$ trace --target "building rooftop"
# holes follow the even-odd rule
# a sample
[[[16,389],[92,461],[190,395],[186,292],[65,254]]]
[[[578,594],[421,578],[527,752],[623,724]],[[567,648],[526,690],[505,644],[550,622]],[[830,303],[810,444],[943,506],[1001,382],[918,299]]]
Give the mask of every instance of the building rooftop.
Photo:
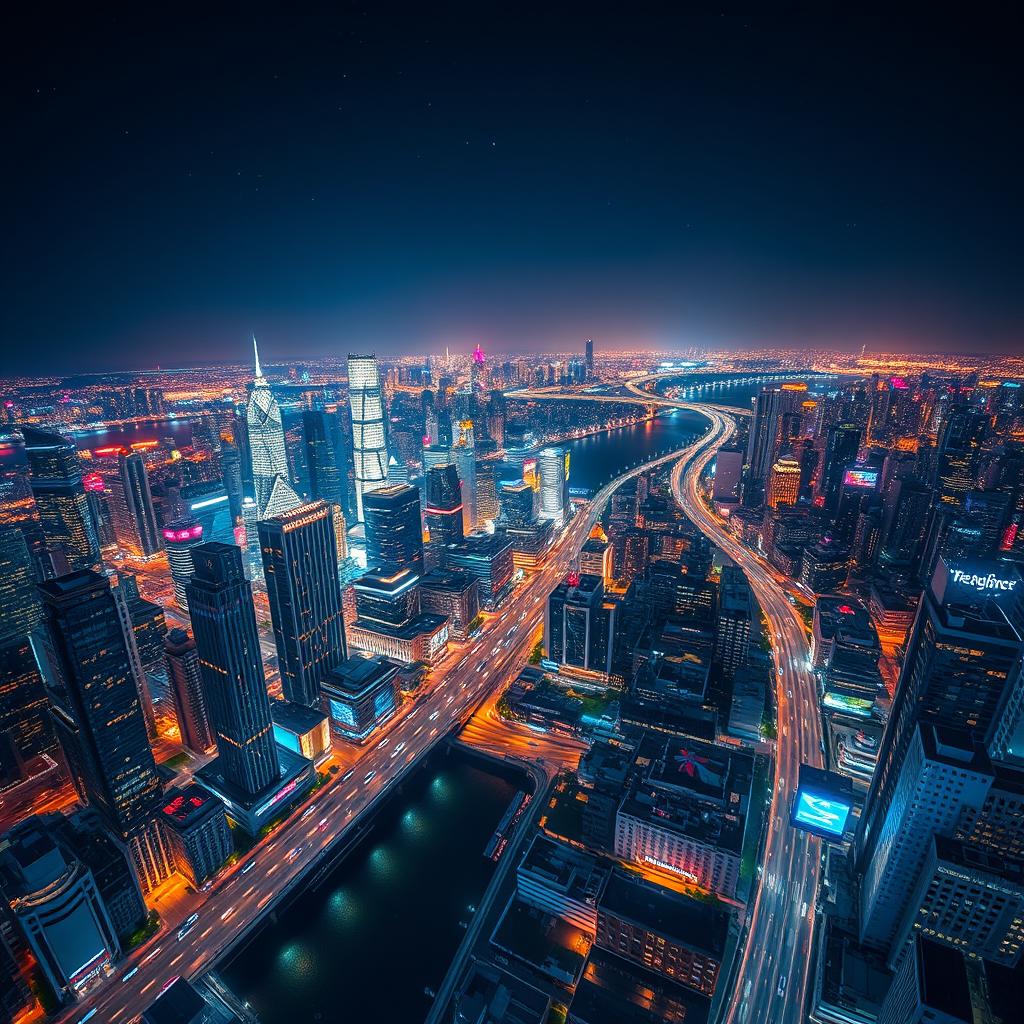
[[[326,720],[326,716],[318,710],[298,703],[282,700],[271,700],[270,705],[272,718],[274,723],[296,734],[304,734],[318,727]]]
[[[394,664],[379,656],[369,657],[355,654],[331,669],[326,684],[330,688],[342,691],[352,697],[356,697],[393,677],[399,671]]]
[[[420,583],[421,588],[425,589],[450,593],[460,594],[477,584],[476,578],[470,574],[460,570],[435,570],[421,577]]]
[[[372,569],[355,581],[353,585],[357,591],[363,591],[377,595],[384,595],[393,597],[407,590],[418,583],[420,578],[416,572],[409,568],[392,565],[388,565]]]
[[[593,949],[569,1009],[567,1024],[680,1024],[706,1024],[710,1009],[710,1000],[652,971],[600,950]]]
[[[358,629],[394,638],[400,640],[411,640],[418,636],[432,634],[444,627],[449,617],[432,613],[421,613],[402,626],[397,626],[377,620],[358,619],[351,625],[350,630]]]
[[[495,966],[476,961],[472,965],[456,997],[456,1021],[460,1024],[545,1024],[551,1003],[547,995],[511,974]]]
[[[876,649],[880,648],[876,630],[867,608],[858,599],[837,595],[820,595],[816,601],[814,611],[814,629],[816,634],[827,642],[841,636],[846,643]]]
[[[592,855],[537,833],[518,867],[518,872],[543,880],[548,886],[566,894],[570,898],[583,902],[596,903],[607,882],[609,871]]]
[[[918,937],[916,942],[918,979],[922,1001],[931,1009],[944,1012],[955,1019],[967,1022],[974,1020],[965,962],[963,954],[944,945]]]
[[[203,819],[223,812],[223,804],[200,785],[194,783],[182,788],[171,789],[165,795],[161,811],[161,819],[173,828],[188,828]]]
[[[633,922],[651,931],[673,939],[694,949],[705,952],[720,961],[724,953],[727,939],[730,915],[723,905],[717,906],[649,883],[617,869],[612,872],[599,905],[600,910]]]

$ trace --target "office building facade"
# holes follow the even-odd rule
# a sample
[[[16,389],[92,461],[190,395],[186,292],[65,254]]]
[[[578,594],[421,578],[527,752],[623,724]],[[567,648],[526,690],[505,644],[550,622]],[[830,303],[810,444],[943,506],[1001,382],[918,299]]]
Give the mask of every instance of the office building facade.
[[[349,354],[348,361],[349,400],[352,424],[352,437],[357,521],[364,521],[363,495],[383,485],[387,477],[389,463],[384,420],[384,399],[376,356]]]
[[[422,574],[424,566],[423,527],[418,489],[408,484],[398,484],[379,488],[364,495],[363,503],[366,543],[367,565],[372,567],[387,566],[407,567]]]

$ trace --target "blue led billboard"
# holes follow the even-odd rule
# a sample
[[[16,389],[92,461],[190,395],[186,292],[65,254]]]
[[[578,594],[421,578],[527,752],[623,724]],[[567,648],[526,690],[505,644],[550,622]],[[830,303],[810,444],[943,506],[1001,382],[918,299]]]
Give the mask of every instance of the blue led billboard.
[[[842,839],[849,820],[853,801],[851,780],[844,776],[806,765],[800,766],[798,787],[791,812],[791,825],[827,840],[837,841]]]

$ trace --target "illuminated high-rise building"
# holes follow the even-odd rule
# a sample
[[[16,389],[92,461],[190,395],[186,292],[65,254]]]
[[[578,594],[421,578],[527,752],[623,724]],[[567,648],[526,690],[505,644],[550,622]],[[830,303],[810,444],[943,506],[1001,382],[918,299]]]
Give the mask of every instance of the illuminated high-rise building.
[[[389,463],[384,420],[384,402],[376,356],[349,354],[348,359],[349,400],[352,422],[352,437],[357,521],[364,522],[363,495],[383,484],[387,477]]]
[[[766,387],[761,389],[755,401],[747,451],[750,478],[763,484],[767,481],[770,469],[778,454],[781,441],[782,416],[797,409],[806,392],[806,385],[784,385],[780,387]]]
[[[477,344],[471,356],[470,373],[471,391],[475,396],[486,387],[487,379],[487,375],[485,359],[485,354],[479,344]]]
[[[244,494],[242,476],[242,462],[240,450],[237,446],[222,439],[220,454],[222,483],[229,500],[229,512],[233,528],[241,514]]]
[[[856,461],[861,439],[861,428],[855,423],[845,422],[831,426],[827,431],[819,490],[823,497],[826,511],[833,514],[838,510],[846,471],[853,466]]]
[[[311,495],[315,499],[337,504],[343,508],[347,506],[346,467],[341,457],[342,453],[336,417],[321,409],[312,409],[303,411],[302,420]]]
[[[418,489],[408,484],[400,484],[381,488],[364,495],[364,507],[367,565],[371,567],[398,566],[408,568],[419,574],[423,574],[423,529]]]
[[[179,519],[166,527],[163,531],[164,544],[175,594],[175,602],[181,610],[188,612],[186,587],[193,573],[192,550],[205,542],[203,526],[192,519]]]
[[[427,551],[432,569],[442,565],[445,547],[449,544],[461,542],[464,537],[463,510],[460,481],[456,467],[452,462],[431,467],[426,474],[424,520],[429,539]]]
[[[99,562],[99,544],[95,525],[91,516],[84,487],[79,457],[75,445],[61,435],[25,425],[22,431],[30,471],[29,480],[41,525],[48,547],[63,552],[71,569],[91,569]]]
[[[476,457],[473,422],[469,420],[459,421],[459,436],[452,448],[452,456],[460,479],[463,508],[463,524],[465,533],[469,534],[479,525],[476,489]]]
[[[147,472],[142,455],[137,452],[122,452],[118,459],[118,478],[113,482],[114,520],[115,530],[119,544],[137,557],[149,558],[158,553],[161,547],[161,538]]]
[[[258,514],[261,518],[271,498],[276,476],[282,476],[286,481],[290,478],[281,412],[278,402],[260,368],[257,344],[254,337],[255,378],[250,388],[246,408],[246,420],[254,493]]]
[[[540,451],[537,458],[540,483],[540,503],[539,518],[552,520],[558,528],[563,524],[568,513],[569,452],[560,447],[547,447]]]
[[[243,793],[254,796],[277,780],[281,771],[274,737],[251,589],[243,573],[240,549],[215,542],[199,546],[193,552],[195,569],[186,591],[203,680],[209,718],[216,736],[219,775]]]
[[[259,539],[283,690],[286,700],[309,707],[319,704],[321,685],[331,667],[347,657],[332,508],[327,502],[317,501],[299,507],[283,515],[261,521],[258,526]]]
[[[588,377],[593,377],[594,371],[594,344],[592,339],[587,339],[585,346],[585,359],[586,369]]]
[[[200,755],[209,752],[215,745],[215,738],[209,720],[199,658],[194,639],[183,629],[177,628],[169,631],[164,641],[168,680],[173,698],[183,744]]]
[[[799,493],[801,471],[799,462],[793,457],[785,454],[775,461],[772,467],[768,483],[767,494],[767,504],[772,508],[776,508],[781,504],[795,504]]]
[[[139,880],[147,892],[167,878],[172,870],[155,817],[162,787],[150,745],[140,691],[118,605],[107,578],[93,571],[80,570],[39,585],[44,611],[44,641],[49,669],[46,681],[56,731],[80,797],[98,810],[108,826],[130,847]]]

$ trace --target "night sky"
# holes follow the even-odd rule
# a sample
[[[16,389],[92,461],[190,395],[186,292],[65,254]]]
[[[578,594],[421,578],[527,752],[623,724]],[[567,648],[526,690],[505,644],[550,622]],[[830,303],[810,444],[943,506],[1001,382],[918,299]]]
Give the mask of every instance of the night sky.
[[[267,16],[239,6],[234,17],[96,18],[5,25],[2,372],[182,366],[205,360],[245,358],[255,331],[269,360],[376,349],[381,355],[444,350],[569,350],[593,335],[599,348],[781,345],[1022,351],[1021,62],[1009,24],[714,15],[655,19],[626,4],[612,17],[595,4],[562,14],[520,5],[480,5],[460,11],[351,10],[315,19]]]

